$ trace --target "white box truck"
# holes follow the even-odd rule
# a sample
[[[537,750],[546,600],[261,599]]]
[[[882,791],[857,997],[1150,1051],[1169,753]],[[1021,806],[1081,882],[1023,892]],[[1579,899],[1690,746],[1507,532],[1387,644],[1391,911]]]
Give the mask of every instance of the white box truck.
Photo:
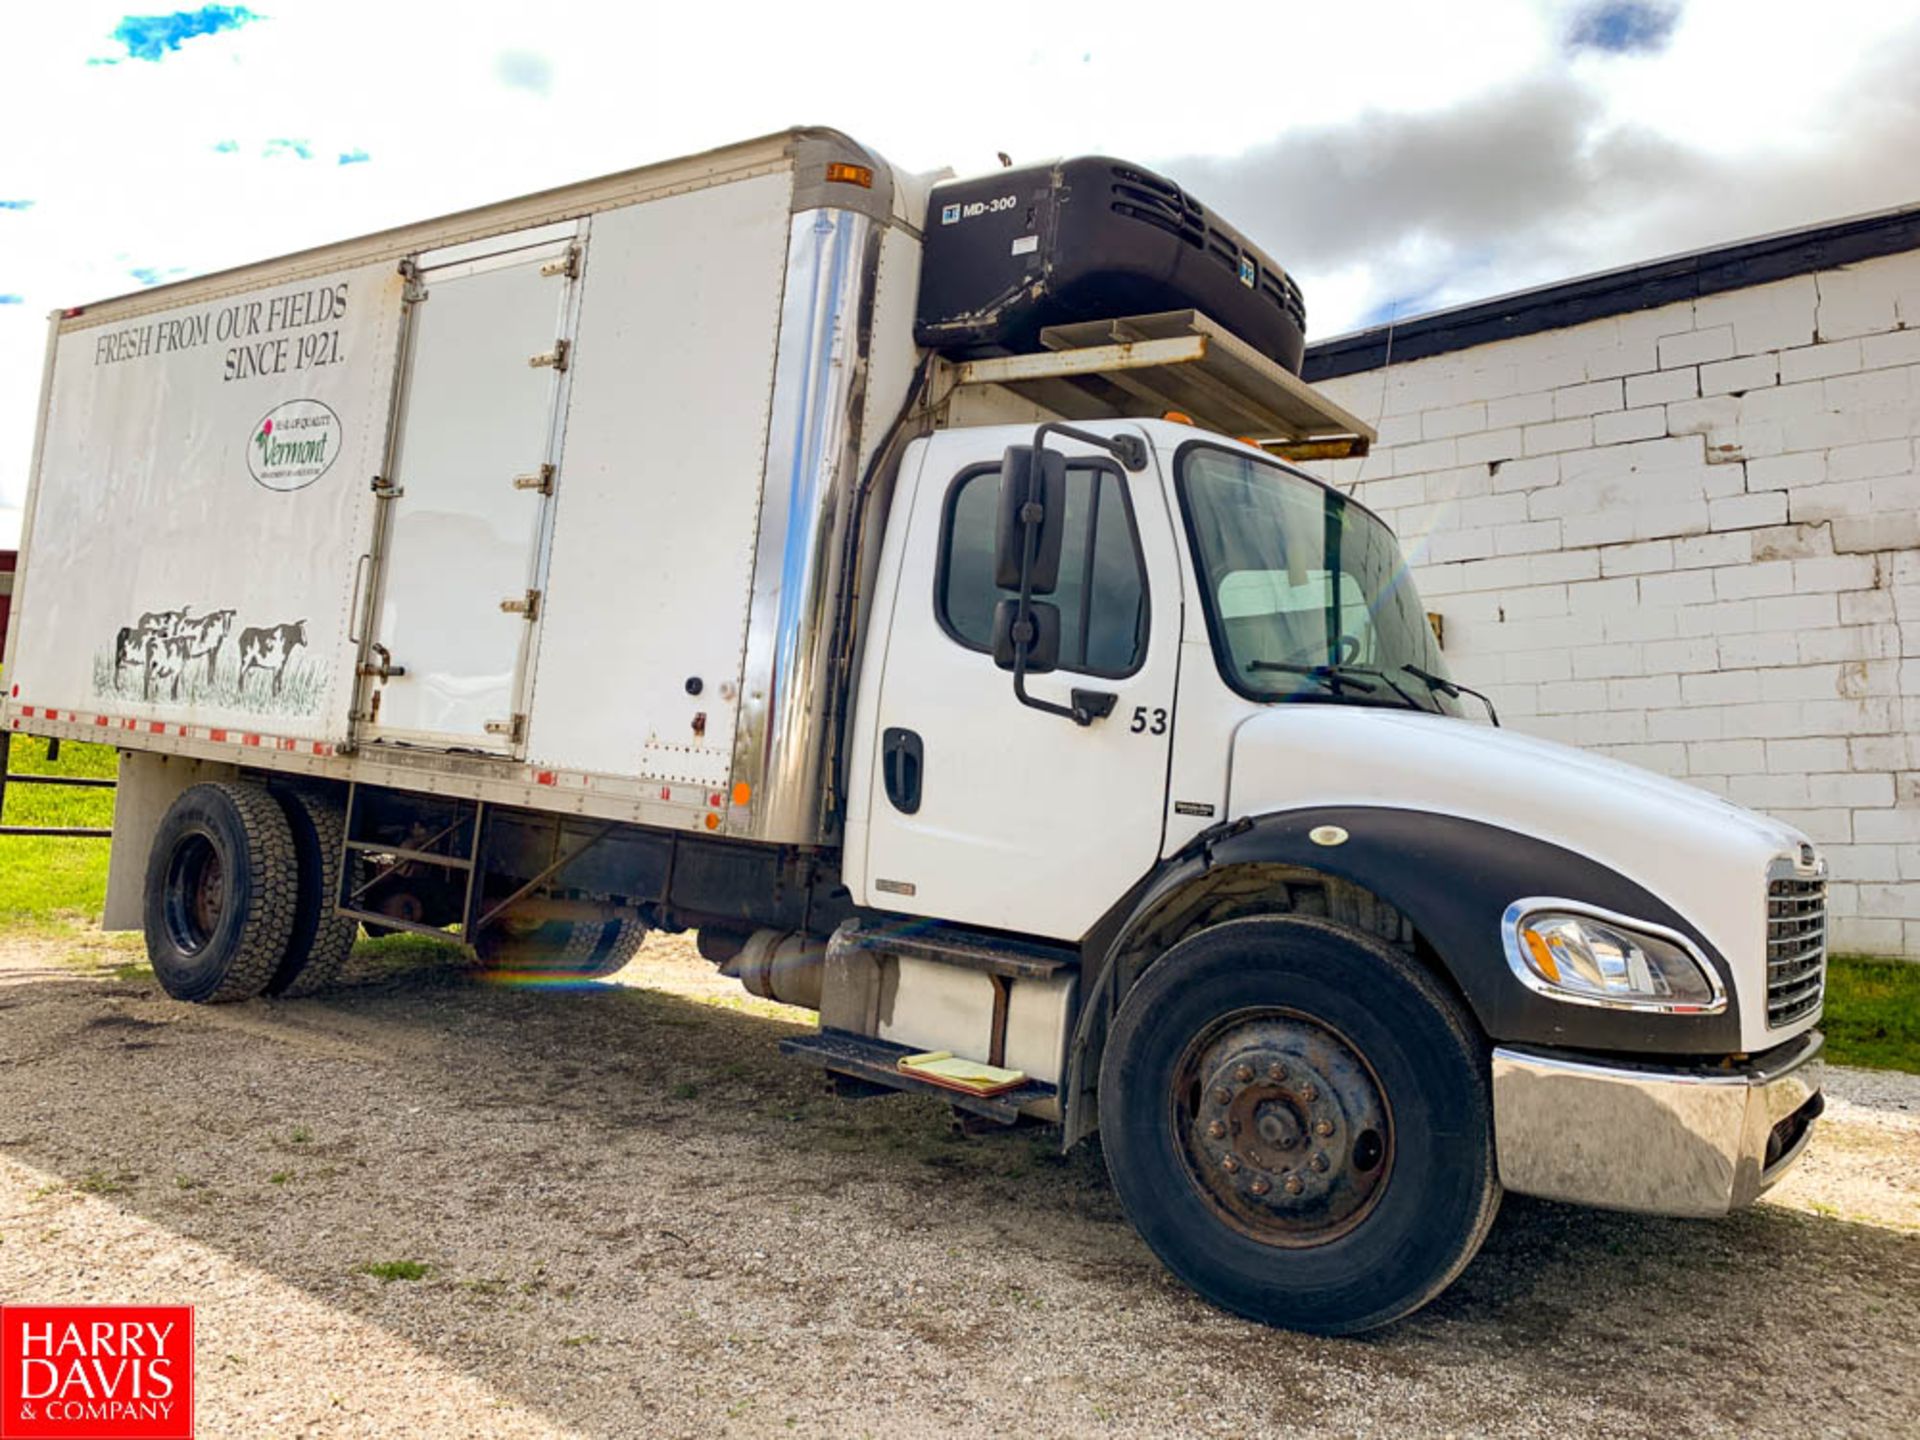
[[[620,967],[648,928],[683,930],[754,991],[819,1009],[820,1029],[785,1046],[848,1090],[929,1088],[899,1060],[935,1048],[1021,1075],[998,1094],[937,1092],[984,1120],[1056,1122],[1067,1145],[1099,1131],[1114,1185],[1141,1234],[1177,1275],[1220,1306],[1289,1327],[1348,1333],[1394,1320],[1440,1292],[1477,1251],[1504,1189],[1605,1207],[1707,1217],[1750,1202],[1798,1156],[1819,1108],[1825,864],[1798,831],[1656,776],[1496,728],[1451,680],[1393,534],[1363,507],[1286,462],[1365,450],[1371,432],[1297,379],[1304,311],[1285,272],[1205,206],[1141,167],[1091,158],[933,183],[827,130],[800,130],[56,314],[51,323],[0,731],[112,743],[123,753],[106,923],[143,929],[160,983],[186,1002],[309,995],[331,979],[361,925],[459,934],[485,964],[598,975]]]

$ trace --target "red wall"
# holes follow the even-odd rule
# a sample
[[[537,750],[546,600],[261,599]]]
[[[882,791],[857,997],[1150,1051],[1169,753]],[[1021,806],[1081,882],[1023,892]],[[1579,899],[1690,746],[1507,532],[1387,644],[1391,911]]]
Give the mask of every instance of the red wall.
[[[10,596],[0,592],[0,659],[4,659],[4,649],[10,605]],[[16,566],[17,551],[0,551],[0,573],[10,577]]]

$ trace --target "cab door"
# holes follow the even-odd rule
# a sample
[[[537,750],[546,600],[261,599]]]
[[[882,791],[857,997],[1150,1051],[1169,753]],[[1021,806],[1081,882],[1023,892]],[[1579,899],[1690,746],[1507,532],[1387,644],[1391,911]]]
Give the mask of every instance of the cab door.
[[[942,432],[927,442],[916,480],[894,509],[905,522],[874,722],[862,732],[873,737],[864,889],[871,906],[1046,937],[1076,939],[1156,861],[1160,851],[1172,736],[1182,608],[1173,524],[1156,459],[1130,474],[1104,452],[1069,441],[1050,441],[1069,457],[1065,537],[1058,587],[1043,599],[1061,610],[1060,667],[1027,678],[1029,695],[1066,706],[1076,688],[1114,696],[1112,711],[1088,726],[1022,704],[990,653],[994,607],[1012,594],[994,585],[994,526],[1001,454],[1007,445],[1031,443],[1030,428]]]

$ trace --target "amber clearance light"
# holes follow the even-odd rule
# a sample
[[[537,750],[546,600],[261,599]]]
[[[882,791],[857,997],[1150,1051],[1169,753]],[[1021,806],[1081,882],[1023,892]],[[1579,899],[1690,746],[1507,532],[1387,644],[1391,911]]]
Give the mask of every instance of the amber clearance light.
[[[874,173],[871,167],[842,162],[831,162],[826,166],[825,178],[828,183],[848,183],[871,189],[874,181]]]

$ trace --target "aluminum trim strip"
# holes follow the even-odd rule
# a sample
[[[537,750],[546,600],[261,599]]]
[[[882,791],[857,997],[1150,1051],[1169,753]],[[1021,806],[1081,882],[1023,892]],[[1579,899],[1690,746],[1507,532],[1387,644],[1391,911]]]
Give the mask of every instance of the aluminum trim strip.
[[[883,226],[854,211],[819,209],[794,214],[791,225],[733,765],[734,778],[750,783],[751,807],[729,825],[729,833],[760,840],[805,844],[821,842],[824,737],[837,563],[858,459],[871,311],[868,298]]]

